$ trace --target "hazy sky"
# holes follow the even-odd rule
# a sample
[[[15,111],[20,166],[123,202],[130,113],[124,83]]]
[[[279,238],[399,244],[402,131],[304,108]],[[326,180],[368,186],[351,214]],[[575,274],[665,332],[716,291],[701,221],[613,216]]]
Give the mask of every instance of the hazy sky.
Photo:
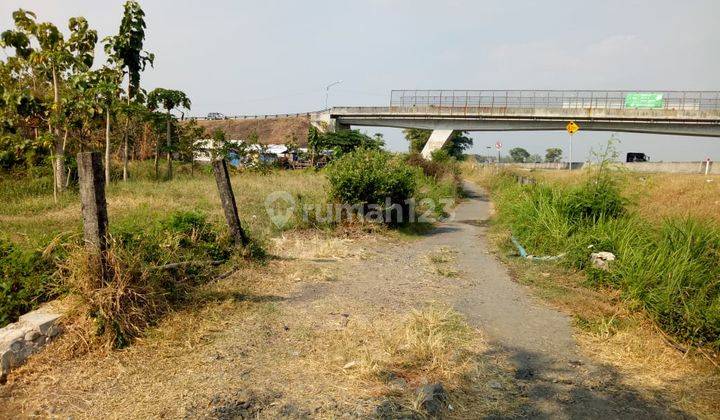
[[[330,105],[388,105],[390,89],[555,89],[720,90],[720,25],[720,3],[716,0],[611,0],[592,2],[546,0],[542,1],[381,0],[331,1],[141,0],[148,17],[147,49],[157,54],[155,68],[146,72],[141,82],[147,90],[159,86],[187,91],[193,102],[192,116],[217,111],[227,115],[242,114],[302,112],[324,108],[324,85],[339,79],[344,83],[331,89]],[[35,11],[41,21],[49,20],[64,27],[70,16],[85,15],[101,37],[116,33],[122,13],[122,0],[0,0],[0,31],[9,27],[12,11],[20,7]],[[708,156],[720,161],[720,139],[620,133],[620,151],[645,151],[655,160],[700,160]],[[566,132],[475,133],[475,152],[485,152],[485,147],[501,139],[506,149],[520,145],[537,154],[552,146],[568,147]],[[585,157],[590,146],[604,142],[611,133],[581,132],[575,135],[574,150],[577,161]],[[407,145],[398,129],[368,130],[384,132],[392,150],[404,150]]]

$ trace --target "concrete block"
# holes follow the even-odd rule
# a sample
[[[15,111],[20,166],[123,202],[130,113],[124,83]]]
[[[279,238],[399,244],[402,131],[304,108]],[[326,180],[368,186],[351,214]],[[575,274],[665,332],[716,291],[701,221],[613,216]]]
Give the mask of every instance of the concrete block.
[[[50,312],[46,312],[42,310],[32,311],[19,317],[19,323],[27,325],[38,330],[42,335],[47,335],[47,330],[60,318],[60,314]]]
[[[0,373],[4,374],[8,372],[13,365],[14,361],[14,355],[11,350],[7,349],[8,350],[0,350]]]
[[[60,328],[56,323],[61,315],[45,309],[40,309],[21,316],[19,321],[0,329],[0,383],[3,383],[10,370],[22,364],[28,357],[37,352],[54,337],[60,333]]]
[[[0,330],[0,351],[11,346],[15,342],[19,340],[23,340],[26,333],[24,329],[20,328],[17,323],[13,323],[1,329]]]

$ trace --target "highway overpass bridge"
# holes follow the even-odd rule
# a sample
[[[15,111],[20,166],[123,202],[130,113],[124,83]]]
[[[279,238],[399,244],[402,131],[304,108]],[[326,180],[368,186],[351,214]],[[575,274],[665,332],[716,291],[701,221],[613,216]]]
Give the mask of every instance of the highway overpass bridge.
[[[428,129],[434,130],[422,153],[426,158],[434,151],[442,147],[454,130],[473,131],[527,131],[564,130],[569,121],[577,122],[581,130],[628,132],[714,137],[720,137],[720,91],[604,91],[522,90],[509,91],[487,90],[393,90],[389,107],[337,107],[310,114],[312,124],[325,132],[357,126],[373,126]]]

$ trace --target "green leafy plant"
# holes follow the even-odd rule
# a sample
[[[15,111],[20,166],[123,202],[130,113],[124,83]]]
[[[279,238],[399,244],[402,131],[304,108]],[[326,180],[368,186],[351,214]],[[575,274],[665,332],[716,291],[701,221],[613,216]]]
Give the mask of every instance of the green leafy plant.
[[[42,302],[53,296],[53,292],[46,287],[55,269],[52,258],[38,251],[26,251],[18,248],[8,241],[0,239],[0,327],[16,320],[18,316],[32,309]]]
[[[172,180],[172,145],[171,126],[173,118],[171,111],[179,107],[190,110],[191,102],[184,92],[178,90],[174,90],[161,88],[156,88],[147,95],[147,103],[150,110],[158,109],[160,105],[165,109],[166,123],[166,141],[167,163],[167,178]]]
[[[326,173],[327,177],[330,182],[330,198],[336,202],[352,205],[377,205],[384,211],[387,205],[396,204],[406,208],[406,200],[412,197],[416,187],[416,170],[398,158],[380,150],[359,149],[341,157],[329,166]]]

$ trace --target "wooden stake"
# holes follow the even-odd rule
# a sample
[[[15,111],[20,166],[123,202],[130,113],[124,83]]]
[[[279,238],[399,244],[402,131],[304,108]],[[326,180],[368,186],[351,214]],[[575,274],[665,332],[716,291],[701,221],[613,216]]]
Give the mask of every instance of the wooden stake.
[[[101,154],[97,152],[84,152],[77,155],[77,159],[79,182],[79,188],[82,207],[83,227],[85,245],[90,256],[91,273],[98,273],[102,284],[106,284],[109,280],[109,271],[107,261],[107,236],[108,224],[107,207],[105,193],[105,179]]]
[[[226,161],[223,159],[212,161],[213,169],[223,209],[230,233],[236,245],[247,246],[249,241],[240,223],[235,199],[231,185],[228,171]]]

